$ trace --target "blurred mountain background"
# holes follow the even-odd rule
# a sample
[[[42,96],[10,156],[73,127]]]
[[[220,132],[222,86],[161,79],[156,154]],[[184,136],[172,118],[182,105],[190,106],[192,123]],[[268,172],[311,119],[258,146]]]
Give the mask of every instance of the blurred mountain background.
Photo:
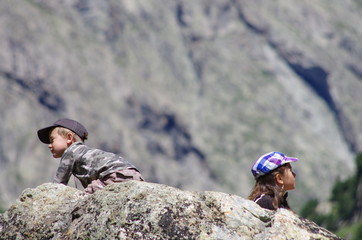
[[[293,166],[297,173],[297,188],[290,195],[290,204],[298,212],[307,201],[315,199],[319,202],[329,201],[334,182],[346,180],[355,173],[355,155],[362,151],[362,82],[362,0],[275,1],[259,0],[148,0],[24,0],[18,1],[0,0],[0,209],[6,210],[25,188],[34,187],[52,180],[59,161],[52,158],[46,146],[37,139],[36,130],[64,117],[81,121],[89,131],[89,146],[120,154],[139,168],[147,181],[166,184],[188,190],[209,190],[225,192],[247,197],[254,183],[250,170],[251,165],[260,155],[270,151],[280,151],[301,160]]]

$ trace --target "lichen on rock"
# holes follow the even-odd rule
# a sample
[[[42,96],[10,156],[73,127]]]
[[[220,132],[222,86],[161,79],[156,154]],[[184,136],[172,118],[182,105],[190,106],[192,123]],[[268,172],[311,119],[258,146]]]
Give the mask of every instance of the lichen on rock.
[[[0,239],[340,239],[332,233],[318,226],[314,223],[300,217],[291,211],[283,209],[276,211],[271,211],[263,209],[253,202],[238,196],[219,192],[204,191],[200,192],[185,191],[165,185],[145,182],[129,181],[129,182],[113,184],[91,195],[86,194],[79,190],[59,184],[46,183],[33,189],[26,189],[4,214],[0,214]]]

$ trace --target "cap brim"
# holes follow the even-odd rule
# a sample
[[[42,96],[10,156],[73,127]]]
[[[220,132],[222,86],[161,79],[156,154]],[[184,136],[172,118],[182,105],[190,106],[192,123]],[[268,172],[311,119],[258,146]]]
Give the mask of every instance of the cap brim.
[[[289,157],[285,157],[287,158],[282,162],[286,163],[297,162],[298,160],[298,158]]]
[[[57,126],[50,126],[39,130],[38,131],[37,133],[40,140],[42,142],[46,144],[50,144],[49,132],[54,128]]]

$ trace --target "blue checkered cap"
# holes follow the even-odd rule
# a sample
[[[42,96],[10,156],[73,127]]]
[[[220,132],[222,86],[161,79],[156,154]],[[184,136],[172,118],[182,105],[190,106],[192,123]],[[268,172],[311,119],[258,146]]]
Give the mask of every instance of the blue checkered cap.
[[[297,158],[289,157],[285,156],[283,153],[277,152],[271,152],[261,156],[253,165],[251,169],[252,173],[256,179],[261,176],[262,176],[284,164],[298,161],[298,159]]]

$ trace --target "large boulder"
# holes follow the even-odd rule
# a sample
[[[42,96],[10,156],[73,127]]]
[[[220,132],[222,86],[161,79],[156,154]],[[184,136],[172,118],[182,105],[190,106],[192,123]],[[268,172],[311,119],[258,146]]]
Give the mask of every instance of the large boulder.
[[[0,214],[0,239],[163,239],[279,239],[339,239],[336,235],[320,227],[314,223],[300,217],[291,211],[283,209],[272,211],[263,209],[253,202],[238,196],[224,193],[207,191],[199,192],[184,191],[165,185],[143,182],[131,181],[129,182],[110,185],[104,189],[90,195],[74,188],[58,184],[47,183],[32,189],[26,189],[4,214]]]

